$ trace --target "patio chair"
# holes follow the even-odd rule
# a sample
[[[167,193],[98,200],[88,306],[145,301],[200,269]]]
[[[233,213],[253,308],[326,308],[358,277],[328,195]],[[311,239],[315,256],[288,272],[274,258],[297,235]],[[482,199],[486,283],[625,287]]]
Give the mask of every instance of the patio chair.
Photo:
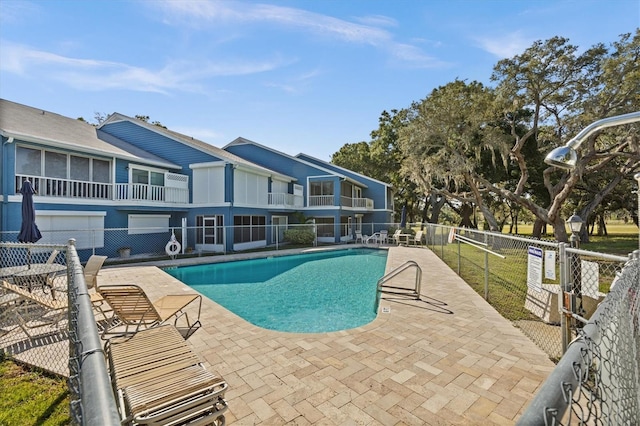
[[[113,310],[115,315],[120,322],[106,328],[103,333],[103,337],[111,334],[122,335],[129,335],[142,329],[151,328],[165,323],[173,318],[173,325],[181,331],[185,339],[191,336],[201,325],[199,320],[201,311],[202,296],[198,294],[167,295],[152,303],[141,287],[131,284],[123,284],[121,285],[107,285],[98,287],[98,292]],[[197,319],[191,324],[186,308],[193,302],[197,302]],[[179,327],[178,322],[184,316],[184,326]]]
[[[6,281],[2,279],[1,286],[4,293],[2,306],[3,316],[12,318],[27,336],[31,339],[36,337],[30,330],[47,326],[50,327],[47,334],[55,333],[59,331],[59,323],[66,318],[68,309],[68,303],[66,299],[58,300],[52,298],[48,295],[43,293],[32,292],[24,288]]]
[[[361,232],[362,231],[355,231],[356,238],[355,239],[355,243],[359,243],[357,242],[363,243],[365,242],[365,238]]]
[[[109,341],[105,346],[112,382],[123,424],[150,425],[212,424],[221,426],[225,424],[224,414],[228,407],[224,395],[229,386],[225,380],[206,370],[198,357],[190,348],[176,328],[170,325],[165,325],[149,329],[143,330],[123,342]]]
[[[382,230],[378,233],[380,234],[379,241],[380,244],[385,243],[385,245],[388,241],[388,231],[386,230]]]
[[[54,249],[51,253],[49,257],[46,262],[46,264],[52,264],[54,263],[56,259],[58,254],[59,254],[59,250],[55,249]]]
[[[113,312],[103,298],[97,291],[97,279],[100,271],[105,261],[108,257],[106,256],[92,255],[88,260],[83,269],[83,273],[86,285],[89,292],[90,299],[93,307],[97,311],[102,315],[105,321],[109,322],[113,316]],[[55,297],[55,291],[59,291],[68,292],[68,283],[65,276],[64,278],[59,276],[52,279],[50,285],[53,291],[54,299]],[[64,285],[60,283],[64,281]]]
[[[92,255],[88,260],[84,267],[84,276],[86,284],[88,289],[93,289],[91,288],[97,287],[97,278],[100,271],[104,263],[107,258],[107,256]]]
[[[422,245],[423,233],[423,231],[417,231],[414,237],[410,240],[411,244],[416,245]]]
[[[400,244],[400,235],[402,232],[402,230],[401,229],[397,229],[391,237],[391,241],[392,240],[394,244]]]

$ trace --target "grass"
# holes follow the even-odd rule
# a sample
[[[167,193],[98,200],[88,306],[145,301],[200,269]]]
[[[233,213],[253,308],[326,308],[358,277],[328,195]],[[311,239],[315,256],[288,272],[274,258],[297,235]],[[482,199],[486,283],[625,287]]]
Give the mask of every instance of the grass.
[[[0,425],[67,425],[71,424],[69,413],[69,393],[67,383],[65,379],[48,375],[8,360],[1,360],[0,365]]]

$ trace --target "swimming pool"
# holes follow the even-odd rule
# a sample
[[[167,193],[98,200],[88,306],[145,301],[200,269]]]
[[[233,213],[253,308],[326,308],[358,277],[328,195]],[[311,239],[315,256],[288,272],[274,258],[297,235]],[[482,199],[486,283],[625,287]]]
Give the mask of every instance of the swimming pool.
[[[362,326],[372,321],[376,315],[376,283],[384,274],[387,256],[387,250],[359,249],[343,250],[284,256],[183,267],[166,270],[169,274],[253,324],[263,328],[287,332],[316,333],[343,330]]]

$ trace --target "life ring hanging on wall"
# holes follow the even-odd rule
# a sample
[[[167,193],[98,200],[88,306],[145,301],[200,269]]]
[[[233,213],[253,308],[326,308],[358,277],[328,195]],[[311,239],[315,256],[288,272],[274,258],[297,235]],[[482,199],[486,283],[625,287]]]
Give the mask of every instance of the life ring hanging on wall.
[[[175,237],[175,233],[174,235],[173,232],[171,238],[165,247],[165,252],[170,256],[174,256],[181,252],[181,246],[180,244]]]

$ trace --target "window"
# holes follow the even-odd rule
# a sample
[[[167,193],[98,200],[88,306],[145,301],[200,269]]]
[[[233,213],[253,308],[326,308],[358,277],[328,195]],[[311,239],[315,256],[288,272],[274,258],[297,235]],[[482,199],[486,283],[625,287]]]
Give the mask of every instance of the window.
[[[334,217],[327,217],[325,218],[316,218],[317,235],[320,237],[335,237],[334,226]]]
[[[42,151],[18,146],[16,150],[16,174],[20,174],[36,176],[41,176],[41,159]]]
[[[65,196],[91,198],[110,198],[111,162],[107,160],[102,160],[54,151],[36,149],[18,145],[16,149],[16,193],[20,189],[22,182],[27,179],[32,179],[35,188],[39,195],[50,196]]]
[[[138,234],[165,233],[169,231],[169,223],[170,215],[142,215],[128,214],[128,235]]]
[[[43,210],[41,211],[36,211],[36,221],[40,230],[43,235],[43,239],[38,243],[51,244],[67,244],[70,235],[73,235],[76,241],[75,245],[77,250],[84,249],[92,249],[104,247],[105,232],[104,227],[104,219],[107,213],[103,211],[65,211]]]
[[[65,154],[55,152],[45,151],[45,171],[44,175],[47,177],[51,177],[55,178],[66,179],[67,177],[67,155]]]
[[[333,181],[316,181],[314,182],[310,182],[310,195],[314,196],[325,195],[334,195],[333,186]]]
[[[196,244],[211,244],[222,245],[224,242],[223,238],[224,236],[224,216],[220,215],[210,216],[197,215],[196,218],[197,233],[196,231]]]
[[[241,243],[266,240],[266,216],[234,216],[234,243]]]
[[[93,182],[109,183],[110,179],[110,162],[108,161],[94,159],[92,160],[93,168]]]
[[[131,175],[131,183],[149,184],[159,186],[164,186],[164,172],[158,172],[150,170],[138,168],[132,168]]]
[[[70,179],[74,180],[83,181],[90,181],[90,159],[88,158],[75,156],[71,155],[70,158]]]

